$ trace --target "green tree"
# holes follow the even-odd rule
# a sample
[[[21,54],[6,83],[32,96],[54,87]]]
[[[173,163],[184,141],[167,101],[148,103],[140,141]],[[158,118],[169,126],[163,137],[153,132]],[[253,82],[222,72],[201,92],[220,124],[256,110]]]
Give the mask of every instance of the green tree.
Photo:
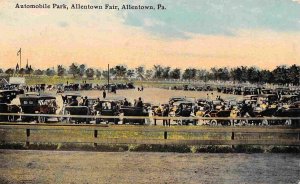
[[[241,79],[242,73],[242,69],[239,67],[235,68],[234,68],[230,70],[230,74],[231,78],[234,82],[237,81],[241,82],[242,80]]]
[[[259,70],[253,67],[251,67],[247,69],[247,81],[248,81],[252,83],[258,83],[260,80],[260,74]]]
[[[149,69],[147,70],[146,71],[145,76],[147,80],[148,78],[148,80],[152,78],[153,74],[153,70]]]
[[[185,69],[185,70],[182,76],[183,79],[193,80],[196,79],[197,70],[194,68],[189,68]]]
[[[44,73],[42,70],[38,69],[36,70],[34,70],[33,74],[36,75],[43,75]]]
[[[126,73],[126,75],[128,78],[132,78],[133,77],[135,73],[133,69],[128,69]]]
[[[66,72],[66,69],[61,65],[57,65],[57,75],[60,76],[64,76]]]
[[[241,73],[240,80],[241,82],[245,82],[248,81],[248,74],[247,70],[248,70],[246,66],[242,66],[240,67],[241,69]]]
[[[114,68],[110,68],[109,73],[110,78],[112,78],[116,76],[116,69]]]
[[[173,69],[170,73],[170,78],[175,79],[180,79],[181,71],[179,68],[177,68]]]
[[[223,68],[219,68],[217,71],[217,75],[219,79],[219,80],[228,81],[230,78],[229,72],[227,68],[225,67]]]
[[[137,77],[143,79],[144,77],[144,71],[145,73],[144,68],[143,66],[140,66],[135,69],[135,70]]]
[[[102,76],[106,79],[108,78],[108,72],[106,70],[102,72]]]
[[[287,67],[283,65],[282,66],[278,66],[272,71],[274,78],[275,79],[271,82],[274,83],[279,84],[283,84],[283,85],[288,83],[290,82],[288,76],[288,72],[289,72]]]
[[[86,67],[84,64],[81,64],[79,67],[79,72],[78,73],[81,78],[83,77],[85,73]]]
[[[89,78],[93,78],[95,73],[93,68],[88,68],[85,72],[87,77]]]
[[[6,74],[10,76],[12,76],[14,74],[15,70],[11,68],[10,68],[6,70],[5,73]]]
[[[163,68],[159,65],[154,65],[153,70],[154,68],[154,78],[159,79],[163,78],[162,77],[163,72]]]
[[[26,72],[27,71],[23,68],[21,68],[18,72],[22,77]]]
[[[198,71],[197,69],[197,74],[196,78],[200,80],[202,80],[206,82],[208,80],[209,72],[207,70],[203,69],[199,69]]]
[[[79,73],[79,68],[77,64],[73,63],[69,66],[69,68],[68,73],[73,75],[74,79]]]
[[[263,83],[271,83],[273,80],[273,75],[271,71],[267,70],[261,70],[260,73],[260,81]]]
[[[288,81],[289,81],[294,85],[299,85],[300,79],[300,66],[298,66],[294,64],[295,65],[293,65],[288,69],[289,71],[287,75],[288,77]]]
[[[116,75],[117,79],[118,77],[123,78],[125,77],[127,70],[128,69],[124,66],[122,65],[118,65],[115,67]]]
[[[54,76],[55,74],[55,73],[54,69],[50,68],[47,68],[45,74],[48,76]]]
[[[162,77],[164,79],[169,79],[170,67],[165,67],[163,68]]]
[[[98,79],[100,79],[100,78],[102,74],[100,70],[96,69],[95,74]]]
[[[213,78],[213,80],[218,80],[219,79],[218,76],[218,69],[214,67],[209,70],[211,71]]]

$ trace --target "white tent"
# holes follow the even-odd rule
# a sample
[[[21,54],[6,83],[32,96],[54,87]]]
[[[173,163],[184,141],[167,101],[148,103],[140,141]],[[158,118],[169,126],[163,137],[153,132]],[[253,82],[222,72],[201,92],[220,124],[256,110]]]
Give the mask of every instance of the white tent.
[[[24,85],[25,83],[25,78],[23,77],[10,77],[9,80],[10,85],[11,84]]]

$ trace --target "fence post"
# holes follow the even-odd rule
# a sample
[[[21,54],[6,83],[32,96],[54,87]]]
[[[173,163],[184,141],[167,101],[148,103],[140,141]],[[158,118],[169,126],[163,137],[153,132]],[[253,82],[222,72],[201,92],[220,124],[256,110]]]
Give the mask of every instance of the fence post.
[[[167,139],[168,136],[167,131],[164,131],[164,139]]]
[[[234,135],[235,137],[234,131],[232,131],[231,136],[231,140],[234,140]],[[233,150],[235,147],[233,144],[232,146]]]
[[[94,138],[97,138],[98,136],[98,130],[94,130]],[[98,146],[97,145],[97,144],[98,143],[94,142],[94,147]]]
[[[29,147],[30,143],[30,129],[26,129],[26,147]]]

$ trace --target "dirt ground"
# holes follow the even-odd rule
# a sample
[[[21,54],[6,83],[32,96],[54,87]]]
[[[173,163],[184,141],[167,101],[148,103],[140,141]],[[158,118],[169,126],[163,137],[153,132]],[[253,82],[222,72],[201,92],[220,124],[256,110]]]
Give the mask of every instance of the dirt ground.
[[[155,105],[161,104],[164,103],[168,103],[170,97],[176,96],[180,96],[193,97],[197,99],[200,98],[215,100],[217,96],[220,96],[225,99],[235,99],[240,100],[244,97],[240,95],[236,95],[228,94],[218,93],[215,91],[206,92],[204,91],[191,91],[175,90],[171,90],[156,88],[145,88],[144,91],[138,91],[137,89],[123,90],[118,90],[116,94],[112,93],[108,93],[107,96],[108,98],[113,97],[122,97],[127,98],[128,101],[132,103],[134,102],[134,99],[138,99],[140,97],[142,98],[143,102],[149,102]],[[101,100],[102,98],[102,91],[96,90],[89,90],[85,91],[77,91],[83,96],[87,96],[93,98],[100,97]],[[62,106],[62,99],[60,95],[57,95],[57,101],[60,106]],[[18,104],[20,103],[18,98],[13,100],[12,104]],[[55,91],[45,91],[45,93],[49,94],[54,94],[57,92]]]
[[[169,153],[145,153],[123,152],[94,152],[72,151],[32,151],[0,150],[0,183],[101,183],[215,183],[234,183],[238,184],[245,183],[299,183],[300,179],[300,155],[288,154],[191,154]]]
[[[176,96],[180,96],[193,97],[197,99],[200,98],[215,100],[217,96],[220,96],[225,99],[237,99],[239,100],[243,98],[243,96],[239,95],[225,94],[214,91],[207,92],[203,91],[191,91],[175,90],[171,90],[156,88],[145,88],[144,91],[138,91],[137,89],[125,90],[118,90],[116,94],[112,93],[108,93],[108,97],[114,97],[112,96],[122,97],[126,97],[129,101],[133,103],[134,99],[138,99],[140,97],[142,98],[144,102],[149,102],[157,105],[161,103],[168,103],[170,97]],[[85,96],[85,95],[93,97],[102,97],[102,91],[92,90],[90,91],[81,91],[80,93]]]

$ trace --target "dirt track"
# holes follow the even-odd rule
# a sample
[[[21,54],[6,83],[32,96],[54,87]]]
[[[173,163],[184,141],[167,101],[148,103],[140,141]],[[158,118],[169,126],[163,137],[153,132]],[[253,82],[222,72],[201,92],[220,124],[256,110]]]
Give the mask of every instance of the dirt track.
[[[108,93],[107,96],[108,98],[123,97],[130,101],[129,102],[133,103],[134,99],[136,99],[140,97],[142,98],[143,102],[150,102],[157,105],[163,103],[168,103],[169,98],[175,96],[182,96],[198,98],[202,98],[204,99],[209,98],[210,100],[214,100],[218,96],[220,96],[225,99],[235,99],[240,100],[244,97],[242,96],[227,94],[219,93],[215,91],[206,92],[204,91],[191,91],[175,90],[171,90],[156,88],[145,88],[145,90],[141,92],[136,90],[138,89],[122,90],[118,90],[116,94],[112,93]],[[96,90],[89,90],[85,91],[75,91],[81,94],[82,96],[86,96],[94,98],[99,97],[102,99],[102,91]],[[57,96],[57,101],[60,106],[62,105],[62,99],[60,94],[58,95]],[[56,91],[47,91],[44,93],[56,95]],[[12,104],[18,104],[20,103],[18,98],[13,100]],[[206,95],[209,94],[208,96]]]
[[[239,183],[298,183],[300,180],[300,155],[288,154],[190,154],[168,153],[140,153],[126,152],[114,153],[70,151],[30,151],[0,150],[0,183]]]

